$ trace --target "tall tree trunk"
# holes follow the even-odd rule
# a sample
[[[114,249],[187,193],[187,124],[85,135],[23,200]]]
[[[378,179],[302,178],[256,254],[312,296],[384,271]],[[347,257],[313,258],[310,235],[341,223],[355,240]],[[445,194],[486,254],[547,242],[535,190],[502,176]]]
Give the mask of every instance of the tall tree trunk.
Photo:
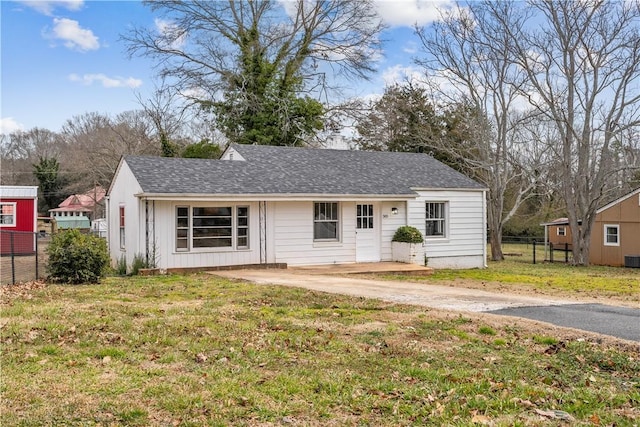
[[[500,261],[504,260],[504,255],[502,249],[502,230],[500,227],[499,229],[491,228],[489,231],[489,235],[491,251],[491,261]]]

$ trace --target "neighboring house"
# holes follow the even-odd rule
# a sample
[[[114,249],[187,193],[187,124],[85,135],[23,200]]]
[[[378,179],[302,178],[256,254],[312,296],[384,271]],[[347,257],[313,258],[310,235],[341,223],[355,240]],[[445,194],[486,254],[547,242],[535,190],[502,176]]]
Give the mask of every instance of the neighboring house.
[[[12,253],[12,246],[14,254],[30,254],[35,252],[36,244],[37,215],[37,208],[38,200],[37,196],[38,186],[0,186],[0,254],[4,255]]]
[[[82,194],[75,194],[68,197],[55,208],[49,210],[51,218],[55,220],[55,228],[60,230],[74,228],[88,231],[91,226],[91,221],[104,217],[105,212],[104,201],[106,194],[106,190],[100,186],[95,186],[94,188]]]
[[[563,247],[566,243],[570,248],[572,241],[572,233],[569,224],[568,218],[564,217],[562,218],[558,218],[550,222],[539,224],[545,227],[546,232],[545,234],[547,241],[555,247]]]
[[[600,265],[621,266],[625,265],[625,257],[633,256],[640,258],[640,187],[630,193],[598,209],[591,235],[590,263]],[[640,265],[633,265],[639,267]]]
[[[640,257],[640,188],[631,192],[597,210],[594,224],[592,228],[589,254],[589,262],[596,265],[625,266],[625,257],[636,257]],[[551,222],[540,224],[545,227],[545,239],[555,247],[564,247],[566,242],[571,249],[572,234],[568,218],[560,218]]]
[[[281,263],[299,265],[392,261],[391,240],[398,226],[413,225],[427,237],[416,262],[438,268],[483,268],[486,260],[486,189],[476,182],[425,154],[334,150],[248,145],[230,145],[218,160],[127,156],[121,159],[107,196],[108,242],[113,263],[125,258],[129,265],[135,256],[141,256],[161,269],[210,267]]]

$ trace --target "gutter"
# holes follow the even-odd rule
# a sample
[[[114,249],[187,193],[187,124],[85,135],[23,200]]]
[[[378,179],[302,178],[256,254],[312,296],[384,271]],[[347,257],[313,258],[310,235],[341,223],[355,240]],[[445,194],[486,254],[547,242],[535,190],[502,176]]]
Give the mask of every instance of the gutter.
[[[356,200],[377,201],[387,201],[410,200],[417,198],[417,194],[384,195],[374,194],[301,194],[218,194],[214,193],[210,194],[194,193],[143,193],[134,194],[135,197],[147,200],[188,201],[254,201],[258,202],[263,201],[288,201],[292,200],[307,201],[352,201]]]

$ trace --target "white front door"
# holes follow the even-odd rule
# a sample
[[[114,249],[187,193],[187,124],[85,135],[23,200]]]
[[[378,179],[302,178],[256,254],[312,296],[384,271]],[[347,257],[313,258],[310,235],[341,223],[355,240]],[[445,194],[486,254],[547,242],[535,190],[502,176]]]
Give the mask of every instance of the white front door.
[[[362,204],[356,204],[356,262],[376,262],[380,261],[380,252],[378,227],[379,229],[378,206],[372,203],[366,203]]]

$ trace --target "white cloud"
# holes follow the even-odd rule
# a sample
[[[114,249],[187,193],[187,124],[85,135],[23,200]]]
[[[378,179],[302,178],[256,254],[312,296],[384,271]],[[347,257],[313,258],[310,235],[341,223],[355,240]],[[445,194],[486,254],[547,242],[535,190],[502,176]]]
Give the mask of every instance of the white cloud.
[[[0,119],[0,134],[9,134],[13,132],[20,131],[24,131],[24,125],[18,122],[12,117],[4,117]]]
[[[179,49],[185,44],[186,40],[186,35],[177,25],[170,21],[157,18],[153,21],[157,30],[162,36],[167,38],[172,41],[167,47],[174,49]]]
[[[117,77],[109,77],[103,74],[85,74],[81,76],[74,73],[68,76],[69,80],[73,82],[77,82],[87,86],[91,85],[95,82],[100,82],[104,88],[119,88],[121,87],[136,88],[142,85],[142,80],[131,77],[126,78],[115,76]]]
[[[416,43],[412,41],[408,41],[404,46],[402,50],[406,53],[412,55],[418,52],[418,49]]]
[[[376,7],[384,22],[392,26],[401,26],[426,25],[438,19],[439,18],[441,9],[449,9],[455,7],[455,2],[452,0],[375,0]]]
[[[51,1],[39,0],[23,0],[18,2],[33,9],[45,15],[49,16],[53,15],[54,9],[59,7],[64,8],[71,11],[76,11],[81,9],[84,4],[84,0],[55,0]]]
[[[419,83],[424,81],[424,74],[419,68],[412,66],[405,66],[399,64],[385,69],[382,73],[382,78],[386,86],[390,86],[397,83],[400,84],[408,82]]]
[[[64,45],[68,48],[78,50],[82,52],[99,49],[100,45],[98,39],[91,30],[82,28],[77,21],[65,18],[53,18],[54,26],[52,31],[49,35],[50,38],[59,39],[64,41]]]

